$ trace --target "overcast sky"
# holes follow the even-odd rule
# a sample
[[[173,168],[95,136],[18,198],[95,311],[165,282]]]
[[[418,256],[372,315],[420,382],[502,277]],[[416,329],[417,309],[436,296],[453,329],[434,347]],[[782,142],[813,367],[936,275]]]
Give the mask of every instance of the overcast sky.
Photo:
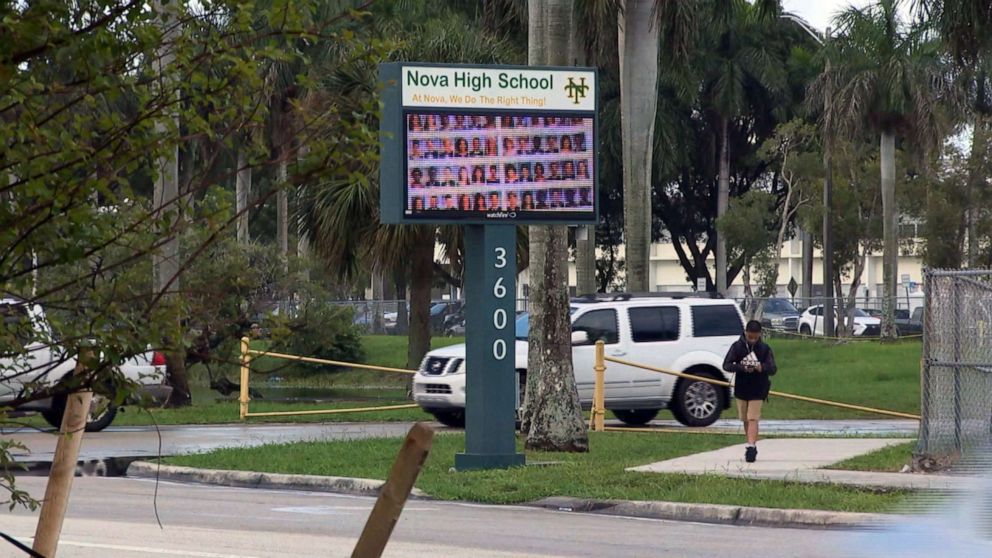
[[[804,18],[815,28],[822,30],[832,23],[833,16],[850,5],[863,6],[870,4],[872,0],[783,0],[784,8],[788,11]],[[912,1],[906,0],[901,4],[905,19],[908,20]]]

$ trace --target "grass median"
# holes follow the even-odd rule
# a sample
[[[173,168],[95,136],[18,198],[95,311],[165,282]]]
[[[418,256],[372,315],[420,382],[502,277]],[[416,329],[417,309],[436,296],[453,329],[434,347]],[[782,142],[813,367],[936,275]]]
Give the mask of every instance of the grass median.
[[[626,468],[726,446],[738,441],[725,436],[688,434],[590,433],[591,452],[584,454],[528,452],[528,461],[554,464],[493,471],[451,472],[455,454],[464,449],[464,435],[454,433],[437,435],[431,453],[416,486],[438,499],[501,504],[523,503],[553,496],[565,496],[601,499],[647,500],[865,512],[882,512],[894,510],[908,497],[906,492],[876,492],[845,487],[736,479],[720,477],[626,472]],[[351,441],[313,442],[218,450],[212,453],[169,458],[169,464],[202,468],[385,479],[401,445],[402,439],[387,438]]]
[[[916,441],[887,447],[831,465],[827,468],[832,469],[861,471],[888,472],[900,472],[904,466],[911,464],[913,453],[917,445]]]

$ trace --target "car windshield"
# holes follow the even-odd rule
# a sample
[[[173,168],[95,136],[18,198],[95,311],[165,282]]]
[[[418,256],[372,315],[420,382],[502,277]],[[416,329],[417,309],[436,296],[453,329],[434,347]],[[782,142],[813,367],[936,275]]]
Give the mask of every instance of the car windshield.
[[[444,312],[447,306],[447,303],[441,303],[433,305],[430,309],[430,315],[434,316],[439,315]]]
[[[853,311],[853,316],[856,317],[871,317],[867,313],[860,309],[855,308]]]
[[[763,308],[765,312],[783,313],[781,314],[790,313],[794,313],[798,314],[796,307],[787,300],[783,299],[769,299],[765,301]]]
[[[515,336],[517,340],[527,341],[529,329],[529,313],[525,312],[519,314],[516,320],[515,327]],[[570,307],[569,311],[570,315],[575,314],[576,308],[574,307]]]

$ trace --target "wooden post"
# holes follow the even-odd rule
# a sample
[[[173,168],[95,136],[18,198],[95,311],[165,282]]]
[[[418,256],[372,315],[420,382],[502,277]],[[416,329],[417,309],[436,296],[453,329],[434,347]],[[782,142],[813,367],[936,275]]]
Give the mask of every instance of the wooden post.
[[[422,423],[417,423],[410,430],[399,453],[388,478],[381,490],[379,496],[352,554],[352,558],[379,558],[382,554],[431,448],[434,430]]]
[[[33,550],[48,558],[55,557],[74,477],[80,448],[89,412],[92,395],[91,391],[79,391],[68,395],[56,449],[34,539]],[[89,349],[85,349],[80,352],[74,372],[74,376],[82,376],[86,371],[86,363],[92,359],[93,352]]]
[[[605,345],[603,340],[597,340],[595,347],[595,361],[594,366],[595,380],[594,387],[592,417],[592,424],[594,432],[603,432],[605,427],[604,421],[605,417]]]
[[[249,352],[250,346],[250,341],[248,337],[241,338],[240,379],[240,394],[239,398],[240,404],[240,409],[239,413],[241,422],[246,420],[249,406],[249,386],[250,364],[250,356]]]

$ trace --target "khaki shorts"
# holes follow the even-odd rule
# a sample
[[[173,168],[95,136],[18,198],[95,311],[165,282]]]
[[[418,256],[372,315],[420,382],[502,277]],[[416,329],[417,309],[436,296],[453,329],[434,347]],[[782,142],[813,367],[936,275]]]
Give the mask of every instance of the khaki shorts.
[[[745,421],[749,420],[756,421],[760,419],[763,400],[742,400],[738,399],[737,404],[740,420]]]

